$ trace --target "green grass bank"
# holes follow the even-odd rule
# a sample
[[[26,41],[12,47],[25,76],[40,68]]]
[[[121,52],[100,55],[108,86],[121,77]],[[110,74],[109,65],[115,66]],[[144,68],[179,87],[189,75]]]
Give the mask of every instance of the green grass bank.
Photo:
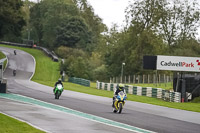
[[[19,121],[13,118],[12,118],[0,113],[0,133],[44,133],[44,132],[35,128],[34,128],[26,123]]]

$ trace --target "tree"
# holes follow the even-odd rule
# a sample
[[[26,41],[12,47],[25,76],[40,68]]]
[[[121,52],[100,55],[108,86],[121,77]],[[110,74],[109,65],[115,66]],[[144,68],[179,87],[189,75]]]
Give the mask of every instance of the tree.
[[[24,14],[22,10],[23,2],[20,0],[14,0],[16,1],[11,0],[3,1],[1,0],[0,3],[0,35],[0,39],[7,41],[17,41],[16,39],[21,36],[21,31],[23,27],[26,23],[24,18],[23,16]]]
[[[145,29],[150,29],[160,35],[162,35],[164,40],[168,45],[169,46],[177,44],[177,41],[181,39],[182,40],[189,38],[194,38],[194,36],[196,32],[199,25],[199,13],[200,15],[198,4],[196,0],[142,0],[137,0],[137,1],[129,6],[126,11],[127,15],[126,14],[126,19],[128,23],[131,22],[130,26],[131,25],[136,25],[141,28],[138,30],[141,31]]]
[[[90,52],[91,52],[96,49],[96,47],[102,43],[104,43],[100,41],[102,41],[102,37],[101,33],[105,32],[106,30],[107,32],[107,28],[105,24],[103,24],[102,20],[99,16],[94,13],[94,9],[92,7],[87,1],[88,0],[74,0],[76,4],[79,9],[81,17],[83,18],[85,22],[88,26],[89,30],[91,31],[92,37],[91,43],[88,45],[88,49],[86,49]]]
[[[162,36],[158,35],[154,29],[157,25],[158,25],[160,16],[158,8],[159,8],[158,0],[145,0],[141,1],[137,1],[131,5],[130,4],[130,9],[127,9],[127,16],[127,21],[129,21],[129,26],[124,29],[125,30],[120,33],[115,31],[115,27],[112,28],[114,28],[111,32],[111,37],[109,38],[108,45],[110,45],[110,50],[106,55],[106,61],[108,68],[109,73],[110,71],[110,76],[119,76],[121,71],[121,66],[124,61],[126,63],[125,70],[125,74],[134,74],[143,71],[142,66],[143,55],[155,55],[164,53],[166,47],[165,46]],[[131,21],[128,20],[130,18]]]
[[[68,18],[64,18],[59,26],[57,27],[56,31],[56,38],[55,45],[59,46],[61,45],[69,47],[87,49],[87,46],[90,42],[91,44],[91,33],[88,28],[88,27],[84,22],[84,20],[79,17],[66,17]]]
[[[37,39],[42,45],[50,48],[54,48],[56,37],[56,32],[57,26],[59,26],[64,18],[68,17],[69,16],[78,16],[79,14],[78,10],[74,3],[70,0],[44,0],[34,6],[31,10],[31,16],[30,22],[32,26],[36,31],[38,39],[37,37]]]
[[[88,79],[92,80],[92,72],[89,64],[87,59],[79,56],[80,57],[71,56],[70,57],[66,59],[63,67],[65,71],[69,77],[77,77],[81,78]]]
[[[34,5],[34,6],[30,8],[30,17],[29,21],[30,25],[29,29],[30,27],[34,32],[35,33],[33,38],[38,45],[42,44],[43,32],[43,22],[42,24],[43,16],[42,18],[43,14],[42,11],[46,9],[42,8],[41,7],[42,2],[41,4],[41,2]]]
[[[199,25],[199,8],[197,5],[199,4],[193,0],[189,0],[191,1],[186,0],[182,1],[183,0],[174,0],[168,3],[166,2],[161,3],[162,8],[163,7],[161,11],[160,9],[161,15],[162,13],[159,25],[159,31],[158,29],[159,34],[162,34],[169,47],[173,45],[177,45],[177,42],[180,43],[182,42],[180,40],[184,41],[186,38],[186,40],[189,38],[194,38],[197,30],[197,28]]]
[[[149,29],[153,30],[153,27],[157,26],[157,25],[159,21],[161,16],[160,11],[160,7],[161,9],[159,2],[160,4],[160,0],[136,0],[136,1],[128,6],[125,12],[126,12],[126,19],[128,26],[138,25],[137,26],[139,31],[137,32],[141,32],[145,29]]]

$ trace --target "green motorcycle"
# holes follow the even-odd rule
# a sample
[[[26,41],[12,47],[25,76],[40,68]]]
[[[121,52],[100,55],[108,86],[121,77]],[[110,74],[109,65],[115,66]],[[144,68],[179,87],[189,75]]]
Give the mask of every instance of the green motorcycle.
[[[61,84],[58,84],[55,89],[54,92],[55,95],[55,99],[59,99],[59,97],[60,97],[62,93],[64,88],[63,87]]]

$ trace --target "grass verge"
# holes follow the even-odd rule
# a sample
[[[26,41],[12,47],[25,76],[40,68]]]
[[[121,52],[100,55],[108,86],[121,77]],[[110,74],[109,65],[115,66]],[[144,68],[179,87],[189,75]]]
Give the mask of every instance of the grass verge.
[[[34,128],[26,123],[19,121],[13,118],[12,118],[0,113],[0,133],[44,133],[44,132]]]

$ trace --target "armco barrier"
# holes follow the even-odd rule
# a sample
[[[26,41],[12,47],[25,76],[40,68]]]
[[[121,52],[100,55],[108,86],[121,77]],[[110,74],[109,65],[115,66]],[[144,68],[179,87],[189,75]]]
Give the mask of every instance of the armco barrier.
[[[53,61],[58,62],[58,58],[54,52],[52,51],[53,52],[50,51],[46,48],[38,46],[36,46],[36,48],[41,50],[46,53],[49,57],[51,57]],[[13,46],[26,47],[32,48],[33,46],[32,45],[24,44],[10,42],[0,41],[0,44],[11,45]]]
[[[81,85],[85,86],[90,87],[90,80],[88,80],[80,78],[73,77],[69,77],[68,82],[70,82]],[[101,88],[101,84],[97,84],[100,86],[96,86],[100,88]]]
[[[14,46],[25,47],[32,47],[32,45],[24,44],[16,43],[10,42],[0,41],[0,44],[10,45]]]
[[[55,53],[50,51],[46,48],[38,46],[36,48],[41,50],[45,53],[46,53],[47,56],[51,57],[53,61],[58,62],[58,58],[55,54]]]
[[[125,87],[126,93],[135,95],[151,97],[156,98],[162,99],[166,101],[173,102],[181,102],[181,93],[177,92],[171,92],[167,90],[165,90],[161,88],[144,87],[128,85],[125,85]],[[96,84],[97,89],[108,90],[106,91],[111,91],[115,90],[115,89],[117,85],[116,83],[110,83],[98,82],[97,80],[97,86]]]

